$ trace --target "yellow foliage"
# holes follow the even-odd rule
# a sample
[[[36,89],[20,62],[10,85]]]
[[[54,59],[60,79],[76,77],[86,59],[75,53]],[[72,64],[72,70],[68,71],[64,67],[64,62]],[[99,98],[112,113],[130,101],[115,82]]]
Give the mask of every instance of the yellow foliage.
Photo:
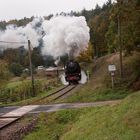
[[[78,61],[90,62],[92,60],[93,54],[93,47],[91,43],[89,43],[87,49],[81,52],[79,56],[77,58]]]

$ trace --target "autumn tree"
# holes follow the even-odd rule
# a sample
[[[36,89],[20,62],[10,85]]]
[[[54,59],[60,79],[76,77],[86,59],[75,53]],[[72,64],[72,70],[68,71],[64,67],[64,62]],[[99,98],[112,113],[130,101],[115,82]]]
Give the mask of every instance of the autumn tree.
[[[128,1],[121,0],[117,0],[117,2],[112,8],[111,14],[110,15],[110,26],[106,35],[108,42],[109,40],[109,35],[111,39],[112,38],[112,34],[110,34],[112,29],[111,24],[112,24],[111,22],[115,22],[113,23],[118,24],[118,15],[120,19],[121,37],[123,50],[127,53],[125,54],[130,54],[131,52],[132,51],[136,49],[138,43],[139,45],[140,43],[140,9],[139,4],[137,0],[126,0]],[[116,39],[115,37],[114,40],[110,45],[113,46],[114,42]],[[120,45],[118,44],[117,44],[118,46]],[[117,36],[117,31],[116,34]],[[116,28],[117,30],[117,27]]]
[[[104,12],[99,15],[96,15],[94,18],[89,21],[89,25],[91,30],[90,32],[91,36],[91,43],[93,44],[95,52],[95,56],[101,56],[107,53],[106,43],[105,36],[106,32],[108,28],[109,21],[108,20],[108,12]]]
[[[78,61],[87,62],[88,62],[92,61],[93,55],[93,47],[91,43],[90,42],[86,50],[81,52],[79,56],[77,58]]]

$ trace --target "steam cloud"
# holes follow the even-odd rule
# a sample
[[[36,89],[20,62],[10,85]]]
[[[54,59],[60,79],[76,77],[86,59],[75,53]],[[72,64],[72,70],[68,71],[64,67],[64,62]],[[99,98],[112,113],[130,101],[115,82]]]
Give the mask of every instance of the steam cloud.
[[[86,83],[88,79],[87,80],[87,76],[83,70],[81,72],[81,80],[78,82],[81,84],[85,84]],[[65,85],[69,85],[69,81],[68,83],[65,78],[65,73],[64,73],[60,75],[60,78],[64,86]]]
[[[42,50],[43,55],[48,54],[52,55],[55,59],[56,58],[70,52],[72,48],[73,50],[74,50],[74,56],[75,56],[79,55],[80,51],[84,50],[87,46],[89,41],[89,29],[86,22],[85,18],[81,16],[82,17],[72,17],[66,16],[68,17],[60,16],[58,17],[54,17],[49,21],[44,21],[43,24],[43,28],[46,34],[43,39],[45,47]],[[75,48],[73,49],[72,46],[73,47]]]
[[[74,56],[78,56],[81,51],[86,49],[88,45],[89,39],[89,27],[88,27],[86,22],[85,17],[79,16],[81,17],[67,16],[55,16],[57,17],[53,17],[49,20],[45,20],[42,18],[35,18],[32,22],[28,24],[24,27],[18,27],[14,25],[7,26],[5,31],[0,31],[0,41],[17,42],[27,42],[27,40],[30,40],[33,47],[38,47],[41,40],[43,41],[42,54],[43,55],[51,55],[56,59],[60,56],[62,56],[67,53],[68,55],[72,50],[74,54]],[[16,44],[10,44],[3,45],[5,44],[0,44],[0,49],[14,48],[18,48],[22,45]],[[27,44],[23,46],[25,46],[25,48],[27,48]]]
[[[32,44],[32,46],[37,47],[39,44],[39,40],[41,37],[41,33],[40,33],[42,28],[41,27],[37,27],[38,24],[42,22],[41,18],[35,18],[32,22],[28,24],[24,27],[18,27],[15,25],[11,25],[7,26],[5,31],[0,31],[0,40],[3,41],[10,42],[27,42],[27,40],[31,40]],[[7,45],[2,44],[0,47],[5,47],[2,49],[13,48],[18,48],[19,46],[19,44],[14,44],[10,43],[12,44],[5,44]],[[27,48],[27,44],[25,45],[24,43],[23,46],[24,44],[26,49]],[[21,47],[22,43],[20,45]]]

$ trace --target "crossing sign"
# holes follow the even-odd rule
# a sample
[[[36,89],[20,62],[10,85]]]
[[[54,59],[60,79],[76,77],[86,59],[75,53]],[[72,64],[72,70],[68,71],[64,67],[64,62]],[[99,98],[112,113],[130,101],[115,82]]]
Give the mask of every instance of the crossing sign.
[[[108,66],[108,70],[109,72],[113,72],[116,71],[116,66],[113,64],[109,65]]]

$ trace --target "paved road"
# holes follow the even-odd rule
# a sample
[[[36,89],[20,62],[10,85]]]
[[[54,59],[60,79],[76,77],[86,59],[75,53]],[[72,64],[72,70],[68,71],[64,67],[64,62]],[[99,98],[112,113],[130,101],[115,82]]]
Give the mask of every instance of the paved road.
[[[0,116],[7,113],[19,108],[21,106],[10,106],[6,107],[0,107]]]
[[[119,101],[121,100],[116,100],[114,101],[103,101],[99,102],[87,103],[66,103],[60,104],[44,105],[37,105],[21,106],[23,107],[18,106],[6,107],[1,107],[0,110],[0,116],[13,116],[11,115],[20,116],[22,114],[30,114],[44,112],[53,112],[66,109],[79,108],[90,107],[94,107],[108,105],[114,105],[121,102]]]

